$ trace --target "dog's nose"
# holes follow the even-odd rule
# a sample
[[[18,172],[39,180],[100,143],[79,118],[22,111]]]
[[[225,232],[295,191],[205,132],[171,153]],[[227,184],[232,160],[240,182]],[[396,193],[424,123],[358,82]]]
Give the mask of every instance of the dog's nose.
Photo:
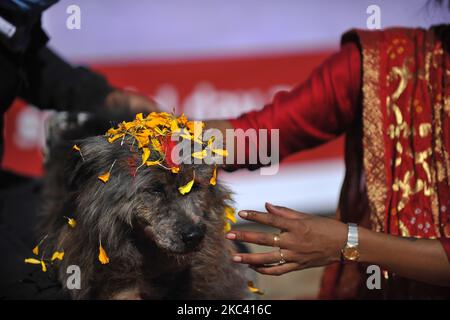
[[[205,226],[203,225],[195,225],[197,226],[192,226],[187,229],[186,231],[182,232],[182,239],[185,244],[187,248],[191,249],[196,247],[203,239],[205,235]]]

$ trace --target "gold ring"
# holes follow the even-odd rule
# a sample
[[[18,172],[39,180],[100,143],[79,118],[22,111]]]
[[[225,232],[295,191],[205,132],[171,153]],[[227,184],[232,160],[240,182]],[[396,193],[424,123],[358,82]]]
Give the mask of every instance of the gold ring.
[[[285,261],[284,256],[282,252],[281,247],[279,251],[280,255],[280,259],[279,264],[281,265],[286,263],[286,259]]]
[[[280,237],[279,235],[274,235],[273,240],[273,246],[275,247],[279,247]]]

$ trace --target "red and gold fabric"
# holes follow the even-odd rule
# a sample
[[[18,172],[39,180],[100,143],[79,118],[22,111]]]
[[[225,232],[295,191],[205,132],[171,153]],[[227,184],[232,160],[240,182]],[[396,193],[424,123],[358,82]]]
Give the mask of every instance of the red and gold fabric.
[[[450,159],[450,58],[448,48],[444,47],[448,41],[449,26],[439,26],[428,30],[419,29],[394,28],[381,31],[350,31],[343,36],[341,51],[330,58],[314,72],[308,80],[291,91],[278,94],[273,102],[260,111],[246,114],[231,121],[233,127],[245,129],[252,128],[280,129],[280,158],[300,150],[312,147],[336,137],[342,133],[346,133],[346,174],[341,193],[337,215],[343,222],[354,222],[377,231],[399,236],[435,239],[439,238],[450,259]],[[450,297],[450,290],[418,283],[385,272],[385,289],[380,292],[369,292],[365,285],[365,266],[358,264],[334,264],[327,267],[323,277],[321,298],[353,298],[362,297],[407,298]]]

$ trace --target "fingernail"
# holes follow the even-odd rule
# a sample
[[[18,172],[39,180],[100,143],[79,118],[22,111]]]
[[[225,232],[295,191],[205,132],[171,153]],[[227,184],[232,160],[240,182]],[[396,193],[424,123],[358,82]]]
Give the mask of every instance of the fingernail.
[[[235,262],[241,262],[242,261],[242,257],[238,256],[233,256],[232,260]]]
[[[268,203],[266,204],[274,208],[281,208],[281,206],[275,205],[271,203],[266,202]]]
[[[241,218],[247,218],[248,214],[246,211],[241,211],[238,213]]]
[[[226,238],[232,240],[236,239],[236,234],[232,233],[227,233],[226,236]]]

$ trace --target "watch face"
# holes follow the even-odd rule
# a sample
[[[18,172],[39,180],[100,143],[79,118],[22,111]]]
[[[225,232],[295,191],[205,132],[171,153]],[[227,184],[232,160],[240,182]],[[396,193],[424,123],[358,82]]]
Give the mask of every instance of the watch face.
[[[352,261],[357,261],[359,258],[359,252],[357,247],[347,247],[343,249],[343,254],[346,259]]]

